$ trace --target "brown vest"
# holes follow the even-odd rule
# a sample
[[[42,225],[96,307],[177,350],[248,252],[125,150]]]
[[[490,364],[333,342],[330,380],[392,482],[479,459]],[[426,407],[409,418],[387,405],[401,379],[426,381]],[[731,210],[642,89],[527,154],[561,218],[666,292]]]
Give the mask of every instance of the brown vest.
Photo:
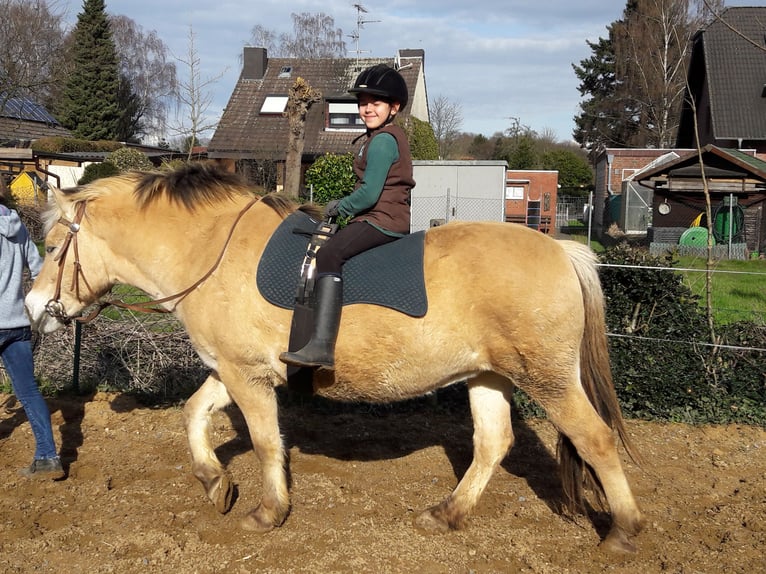
[[[367,152],[372,138],[381,133],[390,133],[396,140],[399,152],[399,159],[393,163],[389,171],[381,194],[377,202],[368,210],[354,217],[351,221],[368,221],[388,231],[400,234],[408,234],[410,229],[410,191],[415,185],[413,174],[411,153],[407,137],[403,129],[397,125],[389,124],[368,135],[361,153],[356,156],[353,163],[353,169],[358,181],[362,181],[367,163]]]

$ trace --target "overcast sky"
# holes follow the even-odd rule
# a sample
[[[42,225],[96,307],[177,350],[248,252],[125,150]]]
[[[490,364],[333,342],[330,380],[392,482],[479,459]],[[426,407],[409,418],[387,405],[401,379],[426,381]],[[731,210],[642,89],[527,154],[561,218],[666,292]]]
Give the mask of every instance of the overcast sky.
[[[463,117],[462,130],[489,136],[518,122],[539,132],[550,128],[562,142],[571,138],[580,98],[572,66],[592,54],[586,43],[606,34],[606,26],[620,18],[626,2],[620,0],[390,0],[381,3],[359,2],[368,11],[361,16],[368,21],[359,32],[361,57],[393,57],[398,49],[423,49],[425,53],[425,75],[429,101],[441,95],[461,106]],[[194,31],[196,48],[203,70],[203,79],[222,77],[208,89],[214,100],[209,109],[211,119],[216,119],[228,102],[241,70],[240,56],[256,24],[279,33],[292,33],[291,13],[323,13],[331,17],[346,36],[348,57],[356,57],[356,41],[350,37],[357,29],[357,10],[351,0],[105,0],[108,13],[130,17],[146,32],[155,30],[175,57],[183,57],[188,53],[190,25]],[[73,24],[82,9],[82,0],[62,0],[68,8],[67,20]],[[766,0],[729,0],[726,5],[766,6]],[[185,66],[177,61],[178,71],[183,76]]]

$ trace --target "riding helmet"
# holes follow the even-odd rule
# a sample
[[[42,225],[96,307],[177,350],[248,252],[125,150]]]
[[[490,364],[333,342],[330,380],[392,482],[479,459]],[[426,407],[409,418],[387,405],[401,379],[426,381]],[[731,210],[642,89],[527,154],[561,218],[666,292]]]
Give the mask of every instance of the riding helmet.
[[[357,78],[353,87],[348,92],[355,94],[366,93],[382,97],[388,100],[395,101],[400,103],[400,111],[404,109],[408,102],[408,89],[405,81],[398,71],[384,64],[380,64],[366,69],[361,72]]]

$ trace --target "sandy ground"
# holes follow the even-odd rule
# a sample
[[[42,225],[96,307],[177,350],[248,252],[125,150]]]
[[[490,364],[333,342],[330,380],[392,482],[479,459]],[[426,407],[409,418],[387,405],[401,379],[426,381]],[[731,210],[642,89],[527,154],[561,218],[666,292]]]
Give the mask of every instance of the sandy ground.
[[[322,572],[482,573],[497,572],[571,573],[590,572],[756,573],[766,571],[766,430],[745,426],[702,427],[629,421],[628,428],[646,461],[643,469],[626,462],[627,474],[649,523],[638,539],[638,554],[617,559],[597,547],[605,525],[598,516],[568,518],[555,512],[560,493],[553,456],[554,433],[547,421],[515,422],[516,445],[496,473],[466,529],[442,535],[423,535],[412,526],[415,514],[447,497],[471,459],[469,417],[427,408],[406,412],[328,414],[310,403],[283,408],[283,433],[290,453],[292,512],[283,526],[263,536],[239,530],[238,520],[258,502],[261,472],[236,409],[214,417],[216,450],[238,485],[238,497],[230,514],[218,515],[191,472],[180,407],[148,408],[121,394],[99,394],[94,397],[50,400],[54,426],[69,475],[60,481],[29,481],[18,476],[17,469],[30,463],[34,441],[22,410],[12,406],[0,411],[0,572],[103,573]]]

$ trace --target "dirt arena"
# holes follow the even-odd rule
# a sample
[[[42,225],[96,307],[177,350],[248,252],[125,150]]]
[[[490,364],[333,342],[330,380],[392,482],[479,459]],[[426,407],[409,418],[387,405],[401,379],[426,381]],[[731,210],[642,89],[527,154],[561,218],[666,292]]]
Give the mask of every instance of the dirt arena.
[[[646,461],[642,470],[626,462],[628,475],[649,525],[637,540],[640,550],[634,557],[614,558],[597,547],[605,526],[603,516],[567,518],[555,512],[560,491],[552,456],[555,435],[547,421],[516,422],[516,444],[490,483],[466,529],[444,535],[423,535],[411,523],[417,512],[446,498],[471,460],[471,420],[433,408],[401,412],[328,414],[310,404],[283,409],[283,434],[290,453],[292,512],[283,526],[263,536],[239,530],[237,520],[257,503],[261,472],[236,409],[214,416],[215,445],[238,486],[238,497],[230,514],[219,516],[192,475],[179,407],[147,408],[120,394],[99,394],[94,397],[49,400],[56,434],[69,475],[61,481],[31,482],[18,476],[16,470],[32,461],[33,439],[22,410],[0,395],[0,484],[0,571],[7,573],[284,573],[301,572],[324,573],[589,573],[593,572],[752,573],[766,571],[766,430],[746,426],[701,427],[628,421],[628,428]]]

